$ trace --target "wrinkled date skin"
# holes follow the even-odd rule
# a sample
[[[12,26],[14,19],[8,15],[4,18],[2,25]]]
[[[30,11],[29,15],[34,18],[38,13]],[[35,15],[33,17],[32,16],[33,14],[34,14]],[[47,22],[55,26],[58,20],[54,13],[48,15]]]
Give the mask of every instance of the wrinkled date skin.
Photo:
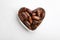
[[[23,23],[27,28],[31,30],[35,30],[40,24],[44,18],[45,16],[45,10],[42,8],[38,8],[32,11],[30,9],[23,7],[18,11],[18,16]]]

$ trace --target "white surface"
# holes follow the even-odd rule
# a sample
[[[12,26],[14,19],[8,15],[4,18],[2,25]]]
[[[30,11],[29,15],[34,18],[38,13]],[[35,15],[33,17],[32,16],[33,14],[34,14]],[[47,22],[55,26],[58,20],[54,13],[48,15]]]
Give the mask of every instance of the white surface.
[[[60,1],[58,0],[0,0],[0,40],[60,40]],[[26,7],[31,9],[32,10],[38,7],[41,7],[45,9],[46,13],[46,14],[45,18],[40,26],[41,27],[38,27],[36,31],[32,32],[28,32],[27,30],[23,28],[21,24],[19,24],[19,23],[16,16],[17,12],[21,7]]]

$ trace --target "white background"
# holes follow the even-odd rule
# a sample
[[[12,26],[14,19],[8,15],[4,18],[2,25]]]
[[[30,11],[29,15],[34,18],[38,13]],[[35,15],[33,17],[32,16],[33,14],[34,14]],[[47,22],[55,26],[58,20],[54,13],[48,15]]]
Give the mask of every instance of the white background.
[[[60,40],[60,1],[58,0],[0,0],[0,40]],[[46,13],[46,15],[43,21],[40,26],[35,30],[37,31],[31,32],[28,31],[24,28],[23,27],[21,24],[20,25],[16,16],[18,11],[21,7],[26,7],[32,10],[38,8],[36,7],[41,7],[45,9]]]

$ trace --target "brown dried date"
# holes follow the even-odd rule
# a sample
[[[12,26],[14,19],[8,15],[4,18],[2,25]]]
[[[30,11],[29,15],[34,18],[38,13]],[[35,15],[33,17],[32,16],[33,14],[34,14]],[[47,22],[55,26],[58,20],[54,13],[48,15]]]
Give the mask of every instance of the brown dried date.
[[[39,20],[41,19],[37,16],[32,16],[32,19]]]
[[[29,22],[32,23],[32,19],[33,18],[29,17]]]

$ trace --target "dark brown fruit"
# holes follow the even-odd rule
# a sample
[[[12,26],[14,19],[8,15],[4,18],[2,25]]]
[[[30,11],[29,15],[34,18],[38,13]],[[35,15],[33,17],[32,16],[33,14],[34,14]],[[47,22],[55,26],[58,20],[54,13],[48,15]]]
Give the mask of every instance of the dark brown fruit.
[[[31,30],[35,30],[39,25],[41,23],[45,16],[45,10],[42,8],[38,8],[32,11],[27,8],[24,7],[20,9],[18,13],[18,16],[23,23],[27,28]]]

